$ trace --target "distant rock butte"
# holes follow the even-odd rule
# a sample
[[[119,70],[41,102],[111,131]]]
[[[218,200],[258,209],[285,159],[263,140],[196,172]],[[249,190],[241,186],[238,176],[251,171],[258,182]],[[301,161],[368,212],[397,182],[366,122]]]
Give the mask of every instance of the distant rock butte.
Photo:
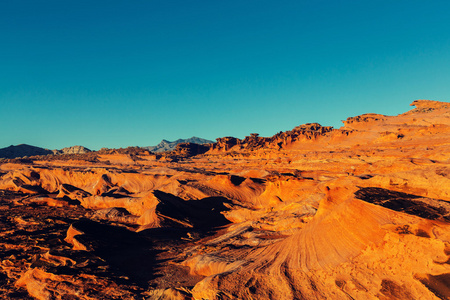
[[[53,150],[53,153],[56,154],[83,154],[91,152],[91,150],[85,147],[81,146],[70,146],[72,147],[67,147],[63,148],[60,150]]]
[[[418,100],[409,112],[393,116],[370,113],[345,119],[343,128],[335,129],[315,123],[305,124],[270,137],[262,137],[254,133],[242,139],[224,137],[211,144],[179,143],[174,150],[155,154],[141,148],[108,149],[82,154],[34,157],[24,160],[1,160],[0,166],[0,294],[6,299],[308,299],[450,299],[450,103]]]

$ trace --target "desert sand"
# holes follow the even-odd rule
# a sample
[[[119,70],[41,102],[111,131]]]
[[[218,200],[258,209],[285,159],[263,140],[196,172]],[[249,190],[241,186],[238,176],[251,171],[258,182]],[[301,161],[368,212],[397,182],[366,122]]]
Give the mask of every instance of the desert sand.
[[[174,151],[156,154],[144,149],[132,148],[75,154],[36,156],[23,159],[4,159],[0,161],[0,293],[6,299],[450,299],[450,103],[416,99],[412,104],[414,108],[395,117],[371,113],[348,118],[339,129],[314,124],[305,124],[268,138],[253,133],[244,139],[224,137],[209,145],[181,144]]]

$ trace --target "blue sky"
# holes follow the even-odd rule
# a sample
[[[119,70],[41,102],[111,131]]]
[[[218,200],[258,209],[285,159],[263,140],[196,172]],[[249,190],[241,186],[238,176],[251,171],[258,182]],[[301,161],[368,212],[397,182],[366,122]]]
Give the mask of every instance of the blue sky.
[[[450,100],[450,1],[263,1],[191,1],[149,0],[119,1],[45,1],[1,0],[0,5],[0,148],[23,143],[53,149],[74,145],[83,145],[92,149],[155,145],[162,139],[172,140],[194,136],[211,139],[224,136],[244,137],[254,132],[269,136],[304,123],[317,122],[338,128],[346,117],[369,112],[393,115],[407,111],[411,102],[417,99]]]

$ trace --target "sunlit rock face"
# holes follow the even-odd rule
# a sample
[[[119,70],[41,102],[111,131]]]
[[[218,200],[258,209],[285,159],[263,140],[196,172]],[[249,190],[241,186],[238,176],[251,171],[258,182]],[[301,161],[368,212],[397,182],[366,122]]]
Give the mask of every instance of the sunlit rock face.
[[[96,152],[62,154],[55,156],[32,156],[25,159],[3,159],[0,163],[0,294],[6,299],[450,299],[450,103],[418,100],[412,103],[416,108],[395,117],[371,113],[348,118],[338,130],[312,122],[266,138],[253,133],[244,139],[225,137],[210,145],[182,144],[172,151],[157,155],[140,148],[106,149]]]

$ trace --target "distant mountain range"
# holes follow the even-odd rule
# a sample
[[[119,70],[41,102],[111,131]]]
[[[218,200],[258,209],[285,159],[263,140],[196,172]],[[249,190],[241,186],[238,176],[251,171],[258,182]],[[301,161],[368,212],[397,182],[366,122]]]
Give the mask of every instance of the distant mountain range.
[[[29,145],[25,144],[21,144],[16,146],[11,145],[11,146],[4,148],[0,148],[0,158],[18,158],[28,156],[45,155],[52,154],[71,154],[86,153],[92,151],[82,146],[77,146],[67,147],[60,150],[51,150]]]
[[[45,155],[72,154],[81,154],[91,152],[91,150],[85,147],[81,146],[77,146],[67,147],[60,150],[51,150],[25,144],[15,145],[17,146],[12,145],[4,148],[0,148],[0,158],[5,158],[9,159],[16,158],[21,158],[27,156]],[[153,152],[162,152],[174,150],[178,144],[183,143],[189,143],[202,144],[215,143],[212,141],[196,137],[192,137],[187,139],[179,139],[173,142],[165,140],[162,140],[158,145],[154,146],[142,147],[143,148]]]
[[[0,158],[14,158],[28,156],[53,154],[53,151],[46,149],[29,145],[25,144],[19,144],[21,145],[14,146],[12,145],[8,147],[0,149]]]
[[[186,143],[205,144],[214,143],[213,141],[196,137],[190,137],[192,138],[184,139],[179,139],[175,141],[172,141],[162,140],[158,145],[154,146],[142,147],[145,149],[147,149],[152,152],[162,152],[174,150],[178,144],[182,143]]]

